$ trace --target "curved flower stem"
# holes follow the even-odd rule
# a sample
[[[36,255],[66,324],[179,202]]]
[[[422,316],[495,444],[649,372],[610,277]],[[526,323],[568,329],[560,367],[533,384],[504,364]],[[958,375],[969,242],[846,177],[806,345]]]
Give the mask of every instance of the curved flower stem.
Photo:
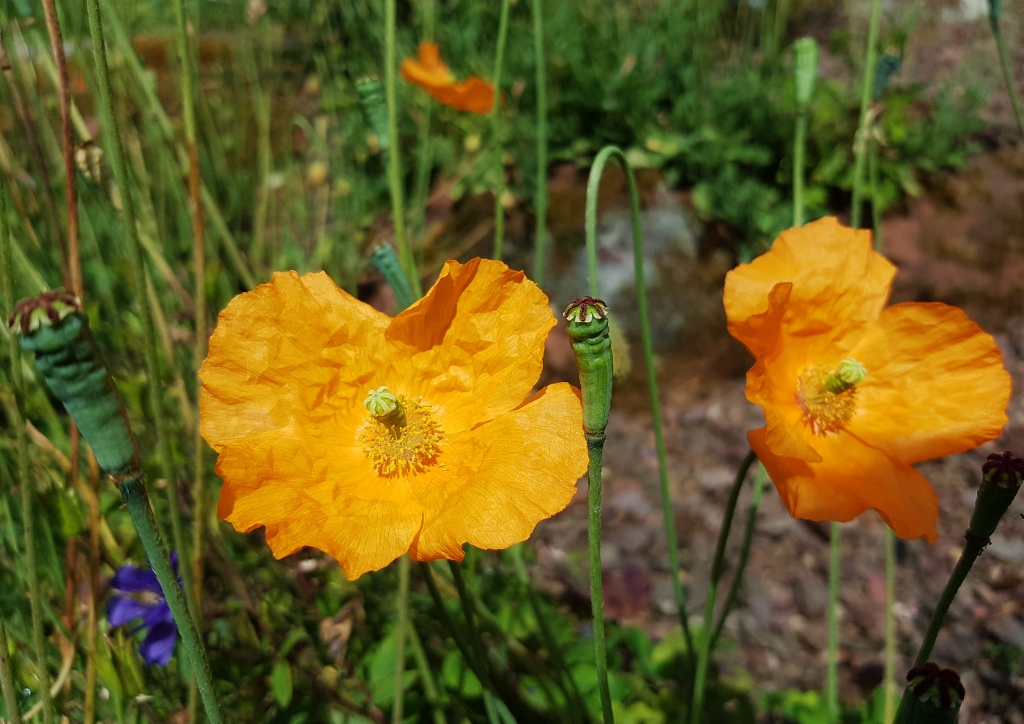
[[[869,115],[876,71],[878,53],[877,44],[880,9],[880,0],[872,0],[870,14],[865,65],[863,79],[859,123],[854,142],[855,155],[851,215],[851,224],[855,229],[860,227],[862,211],[862,189],[865,166],[869,128]]]
[[[120,490],[145,551],[178,627],[183,646],[190,661],[198,688],[209,720],[211,724],[221,724],[222,721],[213,685],[211,673],[204,648],[189,611],[184,593],[173,571],[167,552],[160,535],[142,474],[138,473],[120,483]]]
[[[8,644],[5,625],[3,619],[0,619],[0,686],[2,690],[8,721],[12,724],[21,724],[21,718],[18,708],[18,700],[13,681],[8,656]]]
[[[896,601],[896,566],[895,535],[890,527],[885,526],[886,601],[885,622],[885,647],[883,684],[884,688],[884,707],[883,721],[887,724],[893,721],[895,705],[896,683],[896,627],[894,608]]]
[[[390,191],[396,244],[401,263],[417,295],[422,295],[419,277],[411,252],[405,227],[403,188],[400,158],[400,144],[397,115],[396,64],[396,0],[385,0],[385,88],[389,134],[391,147],[388,154]]]
[[[399,558],[398,576],[399,574],[396,632],[395,672],[394,695],[392,713],[392,724],[400,724],[403,720],[403,706],[404,680],[406,653],[406,641],[409,625],[408,605],[410,574],[409,556],[404,555]]]
[[[1024,136],[1024,113],[1022,113],[1021,102],[1013,78],[1012,67],[1004,38],[1001,29],[1000,21],[1001,11],[1001,0],[989,0],[989,16],[990,24],[994,38],[996,44],[1003,75],[1011,102],[1016,121],[1021,132]]]
[[[161,381],[153,309],[146,291],[146,270],[144,265],[130,178],[126,162],[122,136],[114,109],[99,0],[87,0],[89,23],[101,99],[101,107],[104,126],[109,132],[108,148],[112,166],[120,191],[124,219],[129,239],[128,257],[130,262],[133,292],[141,311],[141,321],[149,403],[156,435],[162,475],[166,481],[173,542],[183,561],[190,561],[183,531],[178,494],[178,486],[173,467],[173,454],[161,402]],[[181,573],[187,591],[191,591],[192,572],[189,565],[182,565]]]
[[[830,537],[830,554],[827,620],[828,628],[826,685],[826,701],[828,721],[832,724],[838,722],[840,717],[838,671],[839,621],[839,596],[841,553],[841,524],[832,521]]]
[[[50,688],[50,677],[48,672],[45,642],[42,625],[42,605],[39,573],[35,547],[33,499],[33,487],[30,481],[25,421],[23,416],[24,404],[24,383],[22,369],[21,349],[14,333],[8,333],[7,337],[9,346],[8,354],[11,367],[11,380],[15,402],[10,408],[10,423],[15,433],[17,479],[20,491],[25,549],[25,565],[27,569],[32,628],[33,655],[37,665],[44,724],[51,724],[55,720]],[[3,306],[0,313],[4,319],[14,306],[15,296],[12,257],[13,242],[8,224],[5,181],[4,175],[0,173],[0,291],[3,297]]]
[[[766,484],[768,480],[764,466],[759,464],[755,473],[754,486],[741,548],[740,557],[735,574],[720,615],[711,638],[710,650],[714,651],[715,645],[721,633],[728,615],[737,598],[743,579],[743,573],[748,562],[754,533],[756,529],[757,514]]]
[[[536,284],[543,288],[546,261],[547,237],[546,223],[548,202],[547,175],[548,159],[546,70],[543,17],[544,9],[543,0],[532,0],[532,11],[536,92],[537,96],[536,119],[537,149],[537,163],[534,211],[536,216],[535,239],[534,272],[533,276]]]
[[[491,115],[493,153],[496,176],[495,183],[495,235],[493,259],[502,260],[504,241],[504,214],[503,199],[505,192],[505,186],[500,116],[501,98],[501,85],[505,51],[507,42],[510,7],[510,0],[501,0],[501,4],[493,81],[494,85],[494,97]]]
[[[412,650],[423,685],[425,696],[430,706],[435,724],[445,724],[444,709],[440,694],[422,644],[414,625],[409,625],[408,630],[409,643]]]
[[[689,719],[691,724],[697,724],[701,719],[706,682],[706,677],[711,653],[713,617],[718,583],[724,572],[724,565],[725,550],[742,485],[752,464],[757,459],[755,454],[751,449],[746,455],[740,465],[729,493],[717,541],[711,568],[702,629],[701,644],[697,660]]]
[[[598,191],[605,166],[613,158],[621,165],[627,180],[631,212],[635,273],[635,285],[639,315],[642,348],[656,447],[664,523],[674,593],[688,656],[692,663],[694,647],[686,612],[686,599],[681,577],[675,521],[669,488],[667,456],[660,405],[660,398],[655,368],[644,271],[642,237],[638,191],[631,168],[622,150],[614,146],[607,146],[600,151],[594,161],[588,180],[585,214],[585,228],[589,294],[595,297],[600,297],[597,275],[597,244],[596,239]]]

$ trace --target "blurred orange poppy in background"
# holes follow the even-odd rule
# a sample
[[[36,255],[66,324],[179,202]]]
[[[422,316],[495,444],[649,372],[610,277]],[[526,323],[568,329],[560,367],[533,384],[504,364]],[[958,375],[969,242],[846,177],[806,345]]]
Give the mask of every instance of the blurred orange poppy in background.
[[[495,550],[527,539],[537,522],[566,507],[588,463],[578,389],[561,382],[531,394],[542,368],[545,338],[556,322],[542,290],[500,262],[476,259],[464,265],[450,261],[424,298],[393,319],[342,291],[324,274],[276,273],[272,281],[235,298],[221,314],[202,370],[201,419],[203,437],[219,452],[217,471],[224,481],[217,513],[241,532],[265,525],[268,543],[278,558],[310,545],[335,556],[350,579],[383,567],[407,551],[414,560],[463,559],[463,542]]]
[[[492,84],[477,76],[472,76],[461,82],[456,82],[448,66],[441,60],[438,46],[432,42],[420,42],[418,50],[418,60],[407,58],[403,60],[400,70],[403,79],[422,88],[440,103],[456,109],[481,114],[491,113],[494,101],[494,88]]]
[[[886,307],[896,268],[871,248],[871,232],[843,227],[833,217],[783,232],[769,252],[727,274],[724,298],[730,333],[747,347],[757,360],[747,375],[746,398],[764,408],[766,427],[748,432],[748,441],[768,471],[792,516],[815,520],[848,521],[867,509],[875,509],[899,537],[937,539],[938,500],[928,481],[911,466],[918,462],[968,450],[1001,434],[1010,393],[1010,379],[995,341],[956,308],[937,303],[905,303]]]

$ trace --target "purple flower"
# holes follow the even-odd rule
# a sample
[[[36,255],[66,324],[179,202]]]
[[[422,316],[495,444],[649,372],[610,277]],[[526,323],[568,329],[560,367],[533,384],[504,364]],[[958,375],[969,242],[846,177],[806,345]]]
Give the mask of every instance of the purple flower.
[[[131,621],[141,619],[141,623],[128,633],[133,634],[142,629],[148,629],[140,647],[140,654],[147,663],[167,666],[172,656],[177,636],[177,627],[155,574],[150,568],[139,568],[130,564],[125,564],[118,568],[110,585],[117,592],[111,597],[108,607],[108,618],[111,626],[122,626]],[[172,552],[171,561],[174,571],[178,571],[178,552]]]

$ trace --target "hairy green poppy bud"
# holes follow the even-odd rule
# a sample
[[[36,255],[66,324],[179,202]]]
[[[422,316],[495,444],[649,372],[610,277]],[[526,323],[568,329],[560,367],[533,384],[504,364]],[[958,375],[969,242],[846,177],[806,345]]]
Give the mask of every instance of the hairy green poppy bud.
[[[397,307],[399,312],[403,311],[415,302],[416,298],[409,280],[401,266],[400,261],[393,247],[388,244],[382,244],[375,249],[371,256],[371,261],[392,288],[395,294]]]
[[[589,296],[571,302],[563,314],[568,323],[568,333],[579,371],[583,403],[584,432],[589,436],[602,436],[607,426],[610,410],[614,367],[613,366],[607,305],[601,300]]]
[[[818,74],[818,47],[816,41],[810,37],[805,37],[798,40],[794,45],[795,53],[795,95],[797,107],[801,109],[805,108],[812,100]]]
[[[900,710],[899,724],[953,724],[957,722],[960,708],[965,696],[965,691],[958,675],[953,669],[941,669],[937,664],[930,662],[922,666],[911,669],[907,676],[908,685],[905,691]]]
[[[1012,503],[1024,477],[1024,460],[1016,457],[1009,450],[1001,454],[992,453],[982,467],[982,480],[966,536],[987,543],[1002,517]]]
[[[19,332],[21,345],[25,351],[35,353],[36,366],[51,390],[61,401],[93,450],[101,469],[114,476],[137,471],[139,466],[139,453],[128,423],[127,416],[122,400],[98,350],[90,330],[87,316],[80,311],[79,303],[73,295],[61,291],[43,293],[40,297],[19,302],[8,323],[11,330]]]
[[[373,132],[376,136],[380,150],[387,152],[390,148],[390,137],[386,106],[383,88],[378,78],[373,76],[360,77],[356,82],[356,86],[362,108]]]

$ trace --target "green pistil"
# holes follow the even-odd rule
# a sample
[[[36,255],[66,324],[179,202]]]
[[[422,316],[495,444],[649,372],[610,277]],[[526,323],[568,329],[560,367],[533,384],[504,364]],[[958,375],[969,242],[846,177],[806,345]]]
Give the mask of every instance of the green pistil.
[[[404,407],[396,395],[391,392],[387,386],[383,386],[371,391],[363,403],[374,419],[389,427],[397,434],[401,428],[405,427],[407,423]]]
[[[823,384],[826,390],[835,394],[839,394],[848,390],[864,380],[867,375],[867,371],[863,364],[853,358],[847,358],[840,362],[835,371],[827,377]]]

